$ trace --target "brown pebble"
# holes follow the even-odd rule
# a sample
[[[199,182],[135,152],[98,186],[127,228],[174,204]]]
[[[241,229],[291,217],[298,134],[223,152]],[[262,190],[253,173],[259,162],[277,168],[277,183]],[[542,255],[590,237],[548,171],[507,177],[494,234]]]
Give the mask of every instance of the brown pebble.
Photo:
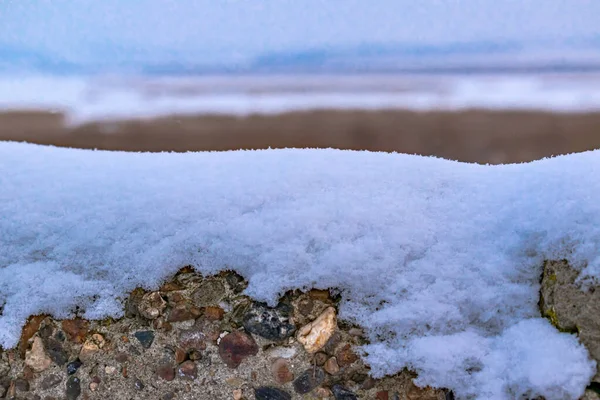
[[[19,342],[18,349],[20,357],[23,359],[25,358],[26,351],[28,347],[28,342],[38,330],[41,324],[46,317],[46,315],[37,315],[31,317],[27,322],[23,328]]]
[[[156,374],[158,377],[167,381],[171,381],[174,380],[175,376],[175,370],[171,364],[162,364],[158,366],[156,370]]]
[[[280,359],[276,359],[272,365],[271,371],[274,378],[276,382],[280,384],[284,384],[290,382],[294,379],[294,375],[290,370],[288,361],[282,358],[278,358]]]
[[[319,366],[323,366],[327,360],[328,358],[327,354],[326,354],[322,352],[319,352],[315,354],[314,359],[314,363]]]
[[[379,391],[378,393],[377,391],[376,398],[378,400],[389,400],[389,392],[387,391]]]
[[[187,357],[187,353],[182,349],[178,347],[175,350],[175,360],[177,364],[180,364],[185,361]]]
[[[128,371],[127,366],[123,366],[122,369],[122,376],[125,378],[129,377],[128,376]]]
[[[337,361],[340,367],[344,367],[352,364],[358,360],[358,356],[352,351],[350,344],[345,344],[341,349],[337,351],[336,355]]]
[[[335,357],[330,357],[324,365],[324,367],[325,371],[331,375],[336,375],[340,370],[340,368],[337,361]]]
[[[342,339],[342,335],[338,332],[334,332],[329,339],[323,348],[323,352],[324,351],[328,354],[333,354],[335,351],[338,345],[341,343]]]
[[[159,292],[151,292],[145,294],[142,298],[138,305],[138,311],[142,317],[152,320],[158,318],[162,314],[166,307],[166,303]]]
[[[92,381],[89,385],[89,389],[93,392],[97,390],[98,390],[99,386],[99,383],[93,382]]]
[[[185,351],[188,352],[192,350],[196,350],[201,351],[206,349],[206,336],[201,330],[194,328],[187,330],[182,330],[180,333],[178,342],[179,346]]]
[[[189,359],[194,361],[199,360],[203,357],[202,356],[201,353],[197,350],[191,350],[188,354]]]
[[[197,318],[201,313],[199,309],[195,307],[183,306],[177,306],[170,311],[168,318],[168,322],[180,322],[184,321],[193,320]]]
[[[314,307],[314,303],[312,299],[309,297],[307,297],[302,299],[298,302],[296,310],[297,309],[303,316],[307,316],[312,312]]]
[[[331,298],[329,290],[325,290],[313,289],[308,292],[311,299],[316,300],[327,303],[331,303]]]
[[[121,336],[121,338],[122,342],[127,343],[129,342],[129,338],[125,335]]]
[[[62,320],[62,328],[66,334],[68,339],[73,342],[80,344],[83,343],[88,332],[89,328],[89,322],[86,320],[78,318],[70,320]]]
[[[224,311],[221,307],[213,306],[208,306],[204,308],[204,315],[208,321],[218,321],[222,319],[224,315]]]
[[[115,360],[120,363],[124,363],[128,361],[129,359],[128,355],[124,353],[119,353],[115,356]]]
[[[182,379],[193,380],[197,378],[197,368],[196,364],[192,361],[185,361],[179,366],[178,370],[178,374]]]
[[[224,335],[219,344],[219,354],[221,358],[229,368],[237,368],[245,358],[256,355],[258,352],[258,346],[252,337],[245,333],[237,331]]]
[[[34,376],[34,372],[33,369],[28,366],[25,366],[23,369],[23,377],[27,380],[32,380]]]
[[[365,390],[369,390],[375,387],[377,383],[378,382],[374,379],[370,377],[368,377],[361,386],[361,389]]]
[[[165,292],[169,292],[173,291],[182,290],[183,288],[182,286],[174,282],[168,282],[161,286],[160,291]]]
[[[233,396],[234,400],[242,400],[243,398],[243,393],[241,389],[237,389],[233,391]]]
[[[315,397],[320,398],[328,398],[333,397],[333,394],[330,389],[324,387],[320,387],[316,389],[314,393]]]

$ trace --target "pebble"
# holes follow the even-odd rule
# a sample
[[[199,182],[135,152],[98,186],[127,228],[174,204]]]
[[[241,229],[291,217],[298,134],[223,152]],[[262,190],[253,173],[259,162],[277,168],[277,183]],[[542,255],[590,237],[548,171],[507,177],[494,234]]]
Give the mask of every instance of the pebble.
[[[199,307],[203,307],[213,305],[217,305],[224,296],[226,291],[225,285],[218,279],[207,279],[193,292],[192,297],[195,305]]]
[[[197,378],[197,364],[192,361],[184,361],[178,368],[178,376],[183,379],[189,380],[193,380]]]
[[[322,352],[319,352],[315,354],[314,359],[314,363],[319,366],[323,366],[327,360],[328,358],[327,354]]]
[[[81,388],[80,379],[76,377],[71,376],[67,381],[66,384],[66,396],[67,400],[74,400],[78,398],[80,396],[81,392]]]
[[[19,355],[24,359],[28,345],[29,340],[33,337],[38,330],[41,324],[46,317],[47,316],[41,315],[37,315],[31,317],[26,323],[22,330],[21,336],[18,347]]]
[[[335,357],[332,357],[328,359],[324,365],[324,367],[325,371],[331,375],[335,375],[340,372],[340,368]]]
[[[336,400],[358,400],[358,398],[353,392],[346,388],[338,384],[335,384],[331,389]]]
[[[33,369],[27,366],[25,366],[22,373],[23,377],[27,380],[32,380],[34,377],[34,373]]]
[[[83,364],[79,359],[77,359],[67,364],[67,373],[68,375],[72,375],[76,373],[77,371]]]
[[[206,306],[204,310],[204,315],[208,321],[217,321],[222,320],[225,312],[221,307],[216,306]]]
[[[96,353],[105,346],[105,341],[103,336],[99,334],[94,334],[90,339],[86,340],[80,351],[79,355],[79,359],[83,362],[89,361],[93,356]]]
[[[380,391],[376,393],[376,400],[389,400],[389,392],[387,391]]]
[[[175,370],[171,364],[162,364],[157,367],[156,371],[156,375],[162,379],[167,380],[165,381],[170,381],[174,380],[175,376]]]
[[[337,361],[340,367],[344,367],[352,364],[360,358],[352,351],[350,344],[345,344],[336,354]]]
[[[134,388],[139,391],[143,390],[145,386],[141,380],[137,379],[134,382]]]
[[[236,400],[242,400],[243,398],[243,393],[241,389],[237,389],[233,390],[233,399]]]
[[[296,308],[303,316],[307,316],[312,312],[314,307],[314,303],[312,299],[309,297],[308,297],[301,299],[298,303]]]
[[[148,349],[151,347],[155,337],[155,335],[153,331],[139,331],[134,333],[135,338],[139,341],[141,345],[144,349]]]
[[[98,390],[99,386],[99,383],[95,382],[91,382],[89,385],[89,389],[93,392],[97,390]]]
[[[40,384],[40,389],[45,390],[50,389],[57,386],[58,385],[62,382],[62,378],[58,375],[54,374],[52,374],[45,377]]]
[[[206,335],[200,330],[196,328],[194,328],[187,330],[181,330],[178,341],[178,345],[186,352],[193,350],[197,350],[202,351],[206,349]]]
[[[17,378],[14,383],[15,385],[16,390],[19,392],[27,392],[30,390],[30,386],[29,382],[25,379],[21,378]]]
[[[89,328],[89,322],[86,320],[78,318],[70,320],[62,320],[62,330],[66,333],[69,340],[76,343],[83,343],[88,332]]]
[[[45,344],[46,353],[55,364],[59,366],[62,366],[66,364],[68,360],[68,356],[61,343],[57,339],[49,338],[45,340],[44,346]]]
[[[258,352],[258,346],[251,336],[242,332],[236,331],[226,335],[220,340],[219,347],[219,354],[221,358],[229,368],[237,368],[245,358],[256,355]]]
[[[367,378],[363,383],[361,386],[361,389],[365,390],[369,390],[375,387],[377,383],[378,382],[374,379],[370,377],[367,377]]]
[[[308,294],[311,299],[320,301],[326,303],[331,302],[331,296],[329,290],[311,289],[308,293]]]
[[[290,320],[290,316],[293,311],[292,307],[286,304],[282,303],[273,308],[266,305],[265,303],[253,302],[251,306],[243,317],[243,327],[249,332],[273,341],[282,341],[293,335],[296,329],[295,325]]]
[[[290,382],[295,378],[289,367],[289,363],[286,359],[280,358],[275,360],[271,367],[272,374],[276,382],[280,384],[284,384]]]
[[[237,294],[243,291],[247,286],[247,284],[243,277],[235,272],[229,270],[225,277],[226,282],[234,293]]]
[[[117,369],[113,366],[106,366],[105,369],[105,373],[110,375],[115,373]]]
[[[332,335],[327,342],[323,348],[323,351],[327,353],[328,354],[333,354],[340,343],[341,343],[342,339],[342,335],[338,332],[337,331],[332,334]]]
[[[129,361],[129,356],[125,353],[118,353],[115,357],[115,361],[116,361],[120,363],[124,363],[128,361]]]
[[[180,364],[185,361],[188,355],[187,354],[184,350],[178,347],[175,350],[175,362],[178,364]]]
[[[273,387],[269,387],[265,386],[261,387],[255,389],[254,392],[256,400],[291,400],[291,395],[283,390]]]
[[[178,306],[172,309],[169,314],[167,321],[170,322],[181,322],[185,321],[194,320],[199,317],[202,313],[200,309],[194,306],[182,305],[184,306]]]
[[[328,398],[333,396],[333,394],[330,389],[324,387],[320,387],[316,389],[314,393],[316,398]]]
[[[310,392],[322,383],[325,379],[325,373],[322,368],[310,368],[305,371],[293,382],[293,386],[296,392],[300,394],[305,394]]]
[[[162,314],[165,309],[167,304],[159,292],[151,292],[145,294],[140,301],[137,306],[140,315],[147,319],[153,320],[157,318]]]
[[[323,313],[312,322],[301,328],[298,332],[297,339],[303,345],[307,352],[314,353],[324,347],[333,334],[337,326],[335,310],[333,307],[328,307]]]
[[[161,400],[171,400],[175,399],[175,393],[171,392],[169,392],[165,394],[161,397]]]
[[[46,370],[51,364],[52,360],[46,355],[43,343],[41,338],[35,336],[32,346],[31,350],[26,352],[25,360],[25,364],[34,370],[34,371],[39,372]]]

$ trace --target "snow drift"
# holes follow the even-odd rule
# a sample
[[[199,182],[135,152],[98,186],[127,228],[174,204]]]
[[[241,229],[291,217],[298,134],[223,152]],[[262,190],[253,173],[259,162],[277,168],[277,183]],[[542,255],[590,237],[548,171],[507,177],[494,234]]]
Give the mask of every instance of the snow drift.
[[[408,155],[328,150],[243,151],[222,153],[152,154],[83,151],[0,142],[0,306],[0,345],[15,346],[23,323],[30,314],[45,312],[67,318],[76,305],[85,308],[88,319],[122,314],[122,297],[137,286],[154,288],[182,266],[191,264],[207,275],[229,267],[249,279],[248,295],[273,303],[282,292],[294,288],[338,288],[343,293],[342,316],[366,327],[372,343],[363,349],[375,375],[390,374],[406,366],[419,373],[418,383],[452,388],[459,398],[502,399],[541,395],[549,399],[578,398],[595,372],[595,365],[575,336],[560,333],[540,316],[537,304],[542,261],[546,259],[566,259],[582,272],[583,281],[600,277],[600,152],[590,152],[520,165],[482,166]]]

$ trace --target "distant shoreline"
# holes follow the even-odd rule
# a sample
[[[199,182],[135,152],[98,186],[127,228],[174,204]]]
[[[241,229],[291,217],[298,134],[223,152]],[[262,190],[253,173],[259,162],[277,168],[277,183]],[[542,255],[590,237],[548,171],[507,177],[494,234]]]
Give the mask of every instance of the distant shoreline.
[[[169,116],[117,121],[97,121],[69,127],[63,114],[40,111],[36,112],[24,110],[0,113],[0,140],[19,141],[41,144],[90,149],[134,151],[195,151],[280,148],[330,148],[396,152],[436,156],[460,161],[495,164],[530,161],[551,156],[600,148],[600,112],[558,113],[540,111],[508,110],[419,111],[405,110],[326,110],[287,112],[274,115],[250,115],[246,116],[210,115]]]

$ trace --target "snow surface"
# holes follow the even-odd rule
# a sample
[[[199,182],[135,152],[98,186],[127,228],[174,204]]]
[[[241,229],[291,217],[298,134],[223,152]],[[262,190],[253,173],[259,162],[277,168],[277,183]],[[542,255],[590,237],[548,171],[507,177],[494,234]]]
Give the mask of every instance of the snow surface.
[[[539,313],[537,304],[542,261],[565,258],[588,279],[600,277],[600,152],[589,152],[519,165],[483,166],[408,155],[330,150],[280,150],[171,154],[153,154],[85,151],[0,142],[0,303],[5,307],[0,318],[0,344],[7,347],[16,345],[22,324],[31,313],[51,313],[60,318],[70,316],[76,305],[84,307],[88,319],[122,315],[122,298],[135,287],[157,288],[163,279],[189,263],[206,275],[231,267],[249,279],[247,294],[272,303],[288,288],[339,288],[342,292],[341,316],[366,326],[371,343],[363,348],[376,377],[408,367],[419,373],[418,384],[452,388],[460,399],[513,399],[523,395],[559,399],[577,399],[595,372],[595,364],[575,336],[556,331]]]
[[[145,78],[127,77],[97,78],[30,76],[0,76],[0,110],[29,109],[46,109],[66,113],[70,123],[74,125],[96,120],[114,120],[132,118],[146,118],[176,114],[230,114],[237,115],[260,114],[276,114],[290,111],[320,109],[377,109],[452,110],[472,108],[511,109],[533,109],[570,112],[600,110],[600,74],[578,76],[488,75],[472,76],[406,76],[402,75],[328,76],[217,76],[181,78]]]

